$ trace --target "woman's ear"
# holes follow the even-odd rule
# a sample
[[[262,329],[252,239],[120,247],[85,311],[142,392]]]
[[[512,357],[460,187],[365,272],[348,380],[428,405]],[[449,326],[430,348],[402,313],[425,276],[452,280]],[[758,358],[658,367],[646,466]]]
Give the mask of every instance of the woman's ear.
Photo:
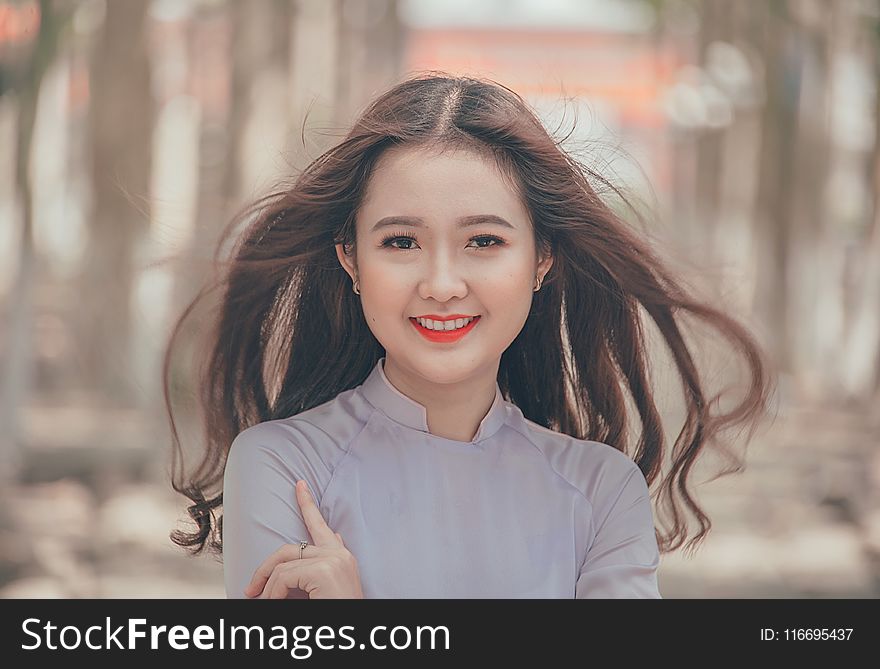
[[[351,246],[340,244],[336,244],[335,247],[336,253],[340,263],[345,270],[354,281],[357,275],[357,271],[355,257],[351,250]]]
[[[536,272],[537,276],[541,277],[542,282],[543,281],[553,264],[554,259],[552,251],[549,247],[544,247],[540,256]]]

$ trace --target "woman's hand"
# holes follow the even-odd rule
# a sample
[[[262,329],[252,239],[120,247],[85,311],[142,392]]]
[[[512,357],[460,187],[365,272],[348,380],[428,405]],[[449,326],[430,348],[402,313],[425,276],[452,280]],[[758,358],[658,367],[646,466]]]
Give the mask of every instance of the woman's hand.
[[[266,599],[287,599],[290,589],[299,589],[307,593],[309,598],[336,598],[359,599],[364,598],[355,557],[346,549],[340,534],[334,532],[325,522],[304,481],[298,481],[296,485],[296,497],[309,533],[314,543],[305,547],[300,560],[300,544],[286,544],[273,553],[260,565],[244,592],[245,596]]]

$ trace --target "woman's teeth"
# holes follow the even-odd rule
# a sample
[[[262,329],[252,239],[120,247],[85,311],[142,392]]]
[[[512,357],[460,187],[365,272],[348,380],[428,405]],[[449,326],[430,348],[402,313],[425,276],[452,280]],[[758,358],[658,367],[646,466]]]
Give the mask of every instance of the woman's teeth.
[[[461,328],[471,322],[476,317],[471,317],[469,318],[458,319],[447,321],[442,321],[429,319],[417,318],[415,319],[419,324],[428,329],[435,330],[443,330],[448,331]]]

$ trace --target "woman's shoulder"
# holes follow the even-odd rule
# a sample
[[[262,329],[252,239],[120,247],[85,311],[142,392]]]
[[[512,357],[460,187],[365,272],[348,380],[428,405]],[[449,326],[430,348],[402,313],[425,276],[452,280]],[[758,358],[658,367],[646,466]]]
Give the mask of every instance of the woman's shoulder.
[[[230,458],[245,450],[251,454],[259,450],[269,456],[280,457],[286,461],[295,460],[315,463],[319,461],[331,469],[345,454],[356,436],[364,426],[368,417],[353,389],[341,393],[334,398],[310,409],[288,417],[265,421],[246,428],[236,436],[230,448]]]
[[[598,466],[628,470],[636,466],[632,459],[622,451],[610,444],[599,441],[587,439],[581,439],[568,434],[547,428],[526,418],[522,417],[518,424],[518,431],[529,439],[535,447],[542,451],[548,458]]]
[[[594,506],[598,500],[605,498],[617,491],[639,470],[638,465],[625,453],[613,445],[600,441],[577,438],[568,434],[546,428],[530,420],[523,418],[518,424],[518,429],[544,457],[555,472],[582,493]]]

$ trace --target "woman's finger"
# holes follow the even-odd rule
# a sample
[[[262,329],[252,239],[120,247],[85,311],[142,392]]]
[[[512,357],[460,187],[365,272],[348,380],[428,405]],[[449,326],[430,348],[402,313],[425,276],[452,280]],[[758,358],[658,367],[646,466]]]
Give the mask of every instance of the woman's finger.
[[[268,556],[255,572],[250,582],[244,590],[244,594],[249,597],[255,596],[263,590],[273,571],[278,564],[289,562],[300,559],[300,548],[298,544],[285,544]],[[322,548],[309,544],[302,552],[303,559],[320,556],[324,552]]]
[[[296,496],[307,528],[316,546],[339,546],[339,542],[335,534],[325,521],[313,499],[304,480],[296,482]]]
[[[299,547],[291,544],[285,544],[268,556],[260,565],[256,570],[250,582],[244,590],[245,596],[255,596],[265,589],[265,586],[277,564],[299,558]]]
[[[259,599],[286,599],[290,589],[296,588],[306,592],[307,570],[323,563],[323,558],[306,558],[278,565],[268,580]]]

